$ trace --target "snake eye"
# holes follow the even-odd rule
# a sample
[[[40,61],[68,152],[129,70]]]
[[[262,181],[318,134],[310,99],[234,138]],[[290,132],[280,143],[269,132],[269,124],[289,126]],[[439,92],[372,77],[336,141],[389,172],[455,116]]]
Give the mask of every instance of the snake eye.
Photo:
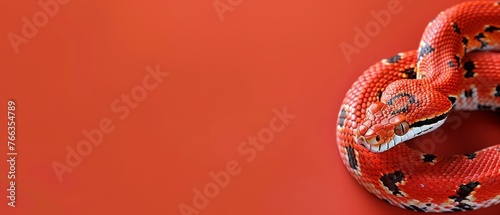
[[[409,128],[409,126],[408,122],[404,121],[394,127],[394,133],[399,136],[403,136],[404,135],[408,132]]]

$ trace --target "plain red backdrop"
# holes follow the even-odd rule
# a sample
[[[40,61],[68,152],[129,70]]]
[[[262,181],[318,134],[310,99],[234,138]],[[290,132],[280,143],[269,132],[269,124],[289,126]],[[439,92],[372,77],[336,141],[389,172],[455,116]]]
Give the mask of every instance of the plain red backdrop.
[[[229,160],[239,161],[242,172],[232,177],[228,185],[220,191],[199,214],[415,214],[389,205],[370,195],[352,179],[341,162],[335,143],[335,126],[338,110],[345,93],[361,72],[376,61],[402,51],[416,49],[424,27],[440,11],[461,1],[423,1],[399,0],[403,11],[392,16],[391,21],[347,62],[339,46],[343,42],[353,44],[354,29],[374,20],[369,11],[386,9],[389,0],[373,1],[356,0],[276,1],[251,0],[231,1],[219,0],[225,5],[235,4],[220,20],[212,0],[194,1],[86,1],[72,0],[60,7],[58,12],[25,44],[20,44],[16,54],[7,36],[11,32],[21,35],[24,17],[31,19],[35,13],[42,10],[37,0],[2,1],[0,12],[0,54],[0,103],[12,98],[17,102],[18,147],[17,176],[17,208],[8,207],[6,198],[0,202],[0,214],[181,214],[178,207],[182,203],[192,206],[193,188],[200,189],[212,180],[208,172],[223,170]],[[499,116],[491,114],[475,114],[457,130],[449,129],[447,141],[437,148],[445,153],[463,153],[498,143]],[[74,148],[85,137],[81,131],[97,128],[102,118],[111,118],[117,129],[105,135],[101,145],[95,147],[60,183],[52,167],[53,162],[64,162],[68,146]],[[110,108],[113,101],[142,83],[142,79],[148,74],[144,67],[157,65],[170,75],[121,121]],[[238,145],[268,126],[274,116],[273,109],[283,110],[297,116],[249,163],[238,151]],[[7,188],[7,162],[0,162],[0,191]],[[466,214],[499,214],[500,206],[495,207]],[[0,160],[6,159],[7,143],[0,145]],[[7,130],[5,118],[0,120],[0,130]],[[3,131],[0,139],[7,140]],[[470,135],[475,132],[483,135]]]

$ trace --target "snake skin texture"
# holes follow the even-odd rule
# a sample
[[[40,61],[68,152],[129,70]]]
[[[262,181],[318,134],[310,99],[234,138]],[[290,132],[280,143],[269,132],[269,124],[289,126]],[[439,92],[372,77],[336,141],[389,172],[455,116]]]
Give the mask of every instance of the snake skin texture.
[[[368,191],[384,201],[401,208],[422,212],[451,212],[473,210],[487,207],[500,203],[500,145],[496,145],[465,155],[443,156],[425,153],[408,146],[403,142],[434,130],[445,122],[449,112],[453,110],[477,110],[500,111],[500,53],[494,52],[500,49],[500,5],[496,2],[467,2],[452,7],[440,13],[425,29],[418,50],[403,52],[372,65],[361,75],[348,91],[341,106],[337,124],[337,144],[342,160],[350,174]]]

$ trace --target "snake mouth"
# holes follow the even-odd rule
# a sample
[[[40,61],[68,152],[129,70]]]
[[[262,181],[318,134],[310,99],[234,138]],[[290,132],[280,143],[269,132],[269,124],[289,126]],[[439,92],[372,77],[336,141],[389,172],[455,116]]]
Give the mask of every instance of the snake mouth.
[[[384,152],[393,147],[396,145],[397,145],[394,140],[392,140],[388,142],[376,145],[372,145],[368,143],[364,137],[361,137],[357,139],[357,143],[362,145],[368,149],[373,152]]]
[[[442,125],[445,121],[449,113],[444,113],[444,114],[428,119],[416,122],[410,125],[410,128],[406,134],[401,136],[395,135],[387,142],[375,145],[369,144],[365,137],[362,136],[357,138],[356,142],[364,146],[371,151],[377,153],[384,152],[404,142],[414,138],[430,132],[436,129]]]
[[[381,144],[373,145],[369,144],[364,137],[361,137],[357,139],[357,143],[362,145],[371,151],[377,153],[384,152],[407,140],[412,139],[408,137],[405,137],[408,135],[403,135],[405,136],[394,136],[394,138],[389,141]]]

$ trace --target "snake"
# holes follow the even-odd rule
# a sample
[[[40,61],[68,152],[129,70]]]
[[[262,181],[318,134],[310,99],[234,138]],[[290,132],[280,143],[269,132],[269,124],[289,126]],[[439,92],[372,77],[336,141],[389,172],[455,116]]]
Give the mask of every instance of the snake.
[[[466,211],[489,207],[500,203],[500,145],[493,145],[472,153],[452,155],[442,155],[425,152],[408,146],[405,142],[431,132],[446,122],[451,111],[472,111],[476,110],[496,112],[500,110],[500,53],[496,52],[500,49],[500,2],[473,1],[460,3],[442,11],[426,26],[417,49],[398,53],[374,64],[363,72],[348,91],[340,107],[336,127],[336,140],[341,159],[351,176],[370,193],[390,204],[404,209],[422,212],[451,212]]]

